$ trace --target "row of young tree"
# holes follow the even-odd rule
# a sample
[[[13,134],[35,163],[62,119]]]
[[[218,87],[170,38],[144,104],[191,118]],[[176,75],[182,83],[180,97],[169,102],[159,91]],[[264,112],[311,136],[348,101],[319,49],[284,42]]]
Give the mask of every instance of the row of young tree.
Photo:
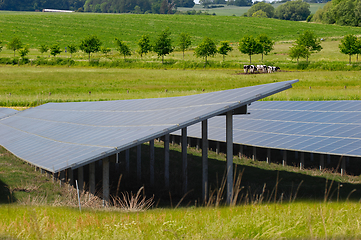
[[[137,42],[138,47],[136,51],[141,57],[153,51],[162,59],[162,63],[164,63],[164,57],[173,52],[176,45],[183,53],[183,61],[185,51],[190,48],[192,41],[191,36],[187,33],[183,33],[179,34],[177,43],[174,47],[169,27],[161,32],[153,42],[148,35],[143,35]],[[289,51],[289,56],[293,59],[297,59],[298,63],[300,58],[305,58],[307,62],[309,57],[312,53],[318,52],[322,50],[321,41],[312,31],[306,30],[296,40]],[[250,65],[252,63],[252,56],[258,54],[262,54],[262,62],[264,55],[268,55],[273,49],[275,43],[265,34],[261,34],[256,37],[245,35],[239,42],[238,48],[240,52],[249,56]],[[206,36],[201,43],[194,49],[194,55],[204,58],[206,67],[208,57],[213,57],[216,53],[223,55],[223,60],[233,49],[229,41],[221,41],[218,47],[216,41]],[[70,44],[64,49],[72,55],[80,50],[87,54],[90,62],[91,53],[101,52],[106,55],[112,50],[103,46],[99,38],[95,35],[91,35],[81,40],[80,45]],[[341,41],[339,48],[341,53],[349,55],[349,61],[351,64],[351,56],[361,54],[361,39],[351,34],[345,36]],[[7,48],[14,51],[14,58],[16,50],[22,58],[27,56],[29,52],[29,46],[23,44],[19,38],[15,37],[7,44]],[[127,56],[131,56],[132,52],[127,43],[115,37],[114,42],[116,46],[116,50],[123,56],[125,61]],[[37,49],[43,54],[48,52],[55,57],[62,52],[59,42],[50,46],[43,44]],[[0,42],[0,52],[2,49],[1,40]]]
[[[138,47],[136,51],[140,56],[141,58],[148,53],[154,51],[162,60],[162,64],[164,61],[164,57],[173,52],[176,46],[180,49],[183,53],[183,60],[185,51],[190,48],[192,41],[191,36],[187,33],[181,33],[178,37],[178,44],[174,46],[169,28],[167,28],[160,33],[153,43],[148,35],[143,35],[137,43]],[[266,55],[273,49],[274,43],[266,34],[261,34],[255,38],[247,35],[240,40],[238,49],[243,53],[249,55],[250,63],[252,55],[258,54],[262,54],[262,62],[263,60],[263,55]],[[197,57],[201,57],[205,59],[205,66],[207,63],[207,58],[213,56],[218,53],[223,55],[223,60],[233,49],[229,41],[221,41],[219,46],[217,49],[217,43],[212,39],[206,36],[201,43],[195,48],[194,53]],[[70,44],[65,48],[71,55],[80,50],[87,54],[90,62],[91,53],[101,52],[106,55],[112,50],[109,48],[102,47],[102,43],[96,35],[90,35],[81,41],[80,45]],[[19,38],[15,37],[7,44],[7,48],[14,51],[14,56],[17,50],[22,58],[27,56],[29,52],[29,46],[23,44]],[[127,56],[131,56],[132,52],[127,43],[115,37],[114,42],[116,46],[116,50],[123,56],[125,61]],[[42,55],[48,52],[55,57],[62,52],[58,42],[50,46],[44,44],[40,45],[38,49]],[[2,48],[0,41],[0,52]]]

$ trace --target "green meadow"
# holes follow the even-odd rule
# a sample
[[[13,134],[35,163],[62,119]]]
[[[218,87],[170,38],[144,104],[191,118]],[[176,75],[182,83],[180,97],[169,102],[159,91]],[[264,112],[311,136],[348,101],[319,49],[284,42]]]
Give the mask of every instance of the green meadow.
[[[291,89],[266,98],[265,100],[360,100],[359,71],[299,71],[279,72],[271,74],[252,74],[245,75],[241,70],[205,70],[141,69],[116,69],[65,67],[16,67],[2,66],[0,70],[0,106],[34,106],[49,102],[86,101],[114,100],[162,97],[169,97],[189,95],[222,90],[295,79],[301,80]]]

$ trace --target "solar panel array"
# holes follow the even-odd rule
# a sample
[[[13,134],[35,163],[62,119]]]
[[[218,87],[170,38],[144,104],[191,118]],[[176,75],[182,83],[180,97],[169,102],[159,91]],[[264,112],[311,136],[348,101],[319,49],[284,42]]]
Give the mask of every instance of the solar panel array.
[[[0,108],[0,119],[16,113],[18,112],[17,110],[9,108]]]
[[[234,142],[241,144],[260,147],[317,153],[361,157],[361,101],[257,101],[247,108],[250,114],[234,116]],[[220,141],[225,141],[225,117],[219,116],[209,120],[209,139]],[[200,124],[189,127],[188,131],[188,135],[200,138]]]
[[[0,144],[18,157],[35,165],[52,172],[57,172],[70,167],[75,168],[103,158],[190,125],[237,108],[249,103],[289,88],[298,80],[289,81],[229,90],[182,97],[94,102],[62,103],[50,103],[20,112],[16,114],[0,119]]]

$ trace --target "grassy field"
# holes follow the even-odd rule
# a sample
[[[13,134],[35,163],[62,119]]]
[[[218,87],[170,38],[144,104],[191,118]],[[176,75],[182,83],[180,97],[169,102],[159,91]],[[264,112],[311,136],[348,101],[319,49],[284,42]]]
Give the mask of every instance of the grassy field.
[[[170,210],[165,209],[151,210],[144,213],[129,213],[97,211],[86,210],[81,213],[75,209],[42,207],[24,207],[4,206],[0,207],[0,231],[5,235],[23,239],[282,239],[359,239],[361,235],[361,229],[359,223],[361,211],[359,203],[318,203],[270,204],[264,205],[251,205],[228,208],[194,208]]]
[[[242,16],[248,11],[250,7],[240,7],[232,5],[221,5],[225,7],[220,7],[222,8],[205,9],[201,6],[203,5],[196,4],[193,8],[186,8],[178,7],[177,10],[180,11],[187,11],[194,10],[198,11],[207,12],[211,14],[215,13],[218,16]],[[310,10],[313,15],[319,8],[321,8],[326,4],[322,3],[310,3]],[[282,5],[279,3],[276,3],[272,4],[274,8],[276,8],[280,5]]]
[[[286,80],[299,79],[299,83],[295,84],[294,88],[267,98],[266,100],[356,100],[360,99],[359,71],[353,71],[300,71],[280,72],[272,74],[262,74],[246,75],[238,70],[181,70],[121,69],[49,67],[10,67],[0,67],[0,106],[33,106],[47,102],[82,101],[113,100],[179,96],[197,94],[204,92],[210,92]]]
[[[12,12],[0,12],[1,38],[6,45],[14,36],[20,37],[24,43],[29,45],[32,49],[38,48],[42,44],[46,44],[50,45],[58,42],[62,48],[71,43],[79,44],[81,40],[90,33],[99,36],[105,47],[115,48],[114,38],[117,37],[125,41],[135,50],[137,42],[143,34],[149,34],[153,40],[161,31],[167,27],[171,29],[173,39],[175,40],[180,32],[187,32],[192,36],[193,40],[192,46],[197,46],[205,36],[210,37],[217,41],[222,41],[227,40],[233,43],[238,42],[245,34],[256,35],[262,33],[266,33],[275,41],[293,40],[301,33],[305,30],[311,30],[321,37],[328,37],[343,36],[347,34],[360,34],[360,29],[355,27],[350,27],[278,20],[274,19],[249,18],[228,16],[200,16],[178,15],[157,15],[147,14],[143,15],[129,14],[109,14],[75,13],[68,14],[56,13]]]

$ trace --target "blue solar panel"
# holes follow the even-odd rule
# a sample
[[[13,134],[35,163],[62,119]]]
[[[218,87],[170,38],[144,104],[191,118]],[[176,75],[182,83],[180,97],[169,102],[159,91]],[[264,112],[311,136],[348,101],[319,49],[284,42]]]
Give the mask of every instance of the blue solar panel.
[[[361,157],[361,101],[259,101],[251,104],[248,109],[249,114],[234,116],[234,142],[240,144],[279,149],[283,149],[299,151],[304,151],[317,153],[343,155]],[[210,135],[214,128],[225,128],[224,124],[220,125],[214,121],[210,121],[209,127]],[[201,136],[188,131],[189,135],[196,137]],[[214,119],[220,119],[224,122],[224,116],[219,116]],[[211,139],[214,140],[225,141],[218,139]]]
[[[6,117],[7,117],[18,112],[17,110],[9,108],[0,108],[0,119]]]
[[[289,81],[242,88],[182,97],[145,99],[96,102],[59,103],[49,103],[41,106],[16,113],[0,119],[0,144],[17,156],[35,165],[52,172],[57,172],[69,168],[76,168],[138,145],[153,139],[189,126],[248,104],[252,102],[287,89],[298,80]],[[216,128],[214,136],[223,139],[225,124],[220,128]]]

